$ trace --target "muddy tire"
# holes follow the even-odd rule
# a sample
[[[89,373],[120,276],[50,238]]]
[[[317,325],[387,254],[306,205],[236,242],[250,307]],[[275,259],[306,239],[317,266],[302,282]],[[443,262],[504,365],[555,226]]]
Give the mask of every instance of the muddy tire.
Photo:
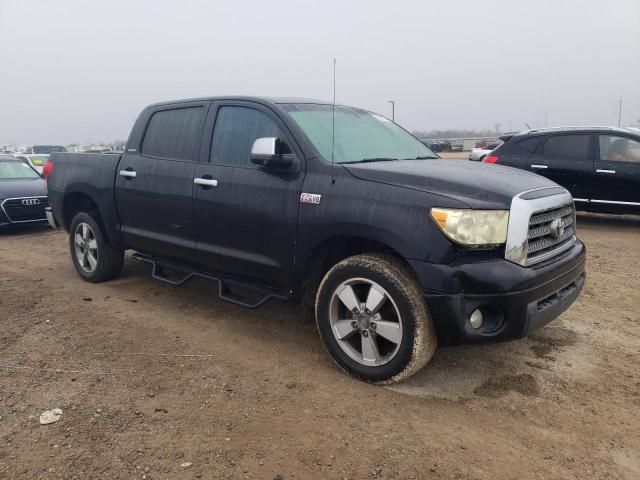
[[[92,283],[103,282],[117,277],[121,272],[124,260],[124,250],[116,248],[110,244],[99,223],[90,212],[78,212],[73,219],[69,231],[69,239],[70,253],[75,267],[80,276],[85,280]]]
[[[341,369],[358,378],[380,384],[397,382],[409,377],[426,365],[433,355],[437,347],[437,339],[434,327],[423,299],[422,291],[413,273],[402,261],[390,255],[378,254],[363,254],[350,257],[336,264],[324,277],[317,292],[315,305],[316,321],[320,335],[330,356]]]

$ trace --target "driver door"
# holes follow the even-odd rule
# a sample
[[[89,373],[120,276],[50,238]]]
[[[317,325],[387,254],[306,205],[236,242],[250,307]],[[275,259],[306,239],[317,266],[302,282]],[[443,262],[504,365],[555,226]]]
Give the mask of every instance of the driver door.
[[[213,125],[213,133],[208,145],[208,162],[197,164],[194,179],[194,222],[196,242],[195,250],[198,261],[210,270],[224,273],[254,282],[276,286],[288,285],[292,274],[301,186],[304,175],[300,152],[296,153],[293,164],[284,171],[272,170],[250,162],[250,154],[253,143],[258,138],[277,137],[288,145],[293,146],[292,138],[276,115],[264,106],[248,102],[222,102],[212,105],[206,125]]]

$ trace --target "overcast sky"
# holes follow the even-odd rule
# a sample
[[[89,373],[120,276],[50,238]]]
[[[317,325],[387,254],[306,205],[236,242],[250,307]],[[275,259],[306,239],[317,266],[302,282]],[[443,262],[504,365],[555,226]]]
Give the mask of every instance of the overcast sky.
[[[139,111],[147,104],[167,99],[232,94],[332,98],[332,58],[337,57],[337,102],[363,107],[390,116],[389,98],[396,100],[396,121],[412,131],[445,128],[491,128],[499,122],[505,130],[544,125],[546,113],[548,124],[617,124],[617,98],[623,98],[623,124],[634,124],[640,117],[640,0],[484,0],[410,1],[354,0],[282,1],[244,0],[172,1],[149,0],[69,1],[0,0],[0,144],[85,143],[125,138]]]

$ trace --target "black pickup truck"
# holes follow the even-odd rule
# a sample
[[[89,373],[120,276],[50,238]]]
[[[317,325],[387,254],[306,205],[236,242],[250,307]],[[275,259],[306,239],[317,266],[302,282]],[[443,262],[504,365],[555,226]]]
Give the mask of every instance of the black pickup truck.
[[[438,345],[487,342],[520,338],[557,317],[578,297],[585,280],[585,247],[576,237],[574,201],[568,191],[542,176],[506,167],[438,159],[424,144],[390,120],[362,109],[307,100],[242,97],[217,97],[162,103],[146,107],[134,125],[123,155],[52,153],[47,168],[50,224],[69,230],[70,255],[79,274],[90,283],[116,278],[123,265],[125,249],[135,250],[134,257],[153,264],[153,277],[177,285],[196,275],[217,280],[221,298],[253,308],[272,298],[300,300],[308,312],[312,312],[329,354],[341,368],[362,379],[380,383],[397,381],[414,373],[428,362]]]

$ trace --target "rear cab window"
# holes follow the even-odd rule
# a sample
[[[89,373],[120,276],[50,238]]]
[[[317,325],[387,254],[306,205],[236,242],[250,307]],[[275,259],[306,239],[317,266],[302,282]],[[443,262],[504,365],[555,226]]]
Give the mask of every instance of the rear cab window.
[[[189,106],[157,111],[152,115],[145,132],[142,144],[141,153],[147,156],[180,160],[194,160],[198,133],[204,110],[203,106]]]

